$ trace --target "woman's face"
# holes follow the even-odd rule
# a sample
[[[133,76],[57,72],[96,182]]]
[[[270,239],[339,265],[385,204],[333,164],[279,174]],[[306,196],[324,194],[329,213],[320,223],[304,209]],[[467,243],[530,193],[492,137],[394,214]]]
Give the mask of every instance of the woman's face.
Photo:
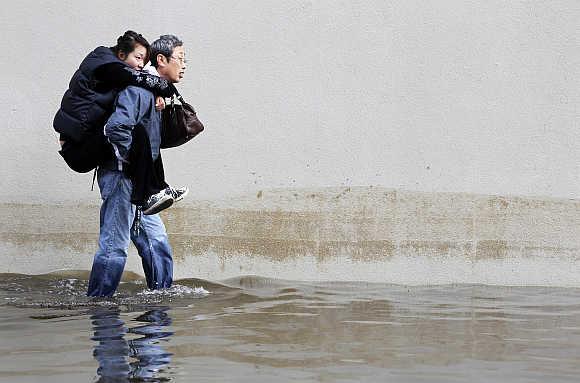
[[[132,68],[142,70],[145,64],[145,59],[147,54],[147,50],[144,46],[140,44],[136,44],[134,50],[130,53],[126,55],[123,53],[121,53],[119,58],[126,63]]]

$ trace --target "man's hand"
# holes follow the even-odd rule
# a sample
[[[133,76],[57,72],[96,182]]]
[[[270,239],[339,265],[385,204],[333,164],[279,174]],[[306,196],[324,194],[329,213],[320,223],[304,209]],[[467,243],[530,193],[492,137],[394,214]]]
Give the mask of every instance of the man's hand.
[[[156,110],[160,111],[164,109],[166,105],[165,102],[164,98],[160,96],[157,96],[155,106]]]

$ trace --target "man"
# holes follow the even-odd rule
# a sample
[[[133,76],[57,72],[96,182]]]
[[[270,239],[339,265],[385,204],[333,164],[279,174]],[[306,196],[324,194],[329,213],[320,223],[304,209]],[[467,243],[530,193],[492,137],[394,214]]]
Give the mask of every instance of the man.
[[[158,214],[144,215],[136,220],[137,225],[136,230],[131,230],[136,208],[131,202],[133,184],[124,171],[128,166],[134,130],[145,132],[153,161],[160,160],[160,138],[161,116],[155,107],[155,97],[150,91],[130,85],[118,94],[115,110],[105,125],[105,135],[114,148],[115,160],[98,168],[98,183],[101,191],[102,203],[100,214],[100,224],[99,247],[95,255],[89,281],[87,296],[112,296],[117,288],[126,262],[129,240],[133,242],[137,249],[142,261],[148,287],[152,289],[167,288],[171,286],[173,270],[172,253],[164,225]],[[182,41],[172,35],[164,35],[151,44],[151,63],[155,68],[160,77],[172,83],[177,83],[182,79],[185,69],[185,52]]]

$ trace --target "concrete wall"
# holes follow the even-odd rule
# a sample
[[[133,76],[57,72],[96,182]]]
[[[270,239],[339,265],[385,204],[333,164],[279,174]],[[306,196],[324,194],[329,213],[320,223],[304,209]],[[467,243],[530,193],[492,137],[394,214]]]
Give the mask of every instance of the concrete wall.
[[[580,237],[580,202],[554,199],[511,198],[453,193],[413,193],[372,187],[364,188],[347,188],[273,190],[222,201],[200,201],[187,207],[177,206],[163,213],[174,254],[176,278],[194,277],[212,280],[255,274],[279,279],[364,281],[411,284],[470,283],[529,285],[580,286]],[[98,207],[82,205],[40,205],[0,204],[0,212],[5,219],[0,234],[0,258],[4,272],[41,273],[65,269],[90,269],[98,232]],[[133,252],[129,258],[128,269],[140,273],[139,257]],[[53,219],[54,212],[59,212],[59,219]]]
[[[81,177],[68,171],[58,156],[51,122],[70,77],[86,53],[99,44],[112,44],[125,29],[134,28],[152,40],[162,33],[174,32],[187,43],[189,67],[181,89],[197,108],[208,130],[188,147],[165,153],[170,181],[191,186],[196,196],[207,199],[270,188],[369,185],[412,190],[569,197],[580,196],[579,128],[580,72],[579,28],[580,3],[576,1],[273,1],[173,1],[169,3],[145,1],[3,1],[0,25],[6,51],[1,65],[0,108],[5,139],[1,143],[0,175],[2,182],[1,202],[33,202],[94,201],[99,197],[86,191],[90,176]]]
[[[118,35],[128,28],[141,32],[151,41],[164,32],[178,34],[186,43],[189,67],[180,89],[196,108],[207,130],[187,146],[163,154],[170,183],[191,187],[187,208],[168,215],[194,213],[202,201],[230,201],[232,208],[245,211],[244,205],[236,206],[241,197],[275,189],[290,195],[296,190],[357,187],[424,192],[428,200],[439,201],[440,191],[469,196],[498,195],[535,196],[533,200],[580,197],[580,136],[578,107],[580,99],[579,1],[548,1],[287,1],[106,1],[90,2],[23,0],[3,3],[0,24],[5,50],[0,66],[0,113],[5,139],[0,141],[0,203],[20,219],[22,233],[47,234],[34,228],[41,222],[63,228],[71,215],[57,210],[51,219],[52,206],[77,205],[90,212],[80,217],[91,217],[99,200],[98,192],[89,192],[91,176],[71,173],[57,154],[57,139],[50,125],[68,81],[85,54],[99,44],[112,45]],[[344,230],[354,230],[358,222],[334,217],[330,241],[342,241]],[[431,240],[402,233],[399,226],[395,243],[383,243],[386,249],[400,249],[405,238],[427,241]],[[493,228],[502,221],[490,222],[488,241],[508,241]],[[518,225],[512,240],[527,241],[527,227]],[[291,213],[297,201],[290,198],[276,209]],[[50,242],[39,241],[35,245],[39,252],[53,253]],[[512,246],[510,241],[489,243],[496,251]],[[539,215],[556,222],[560,216],[548,209]],[[10,236],[14,228],[4,220],[0,232]],[[74,229],[84,233],[94,234],[94,225]],[[345,211],[360,211],[357,198]],[[437,241],[455,242],[452,229],[450,238],[438,237]],[[34,220],[37,209],[43,210],[41,221]],[[390,242],[393,238],[380,234],[377,240]],[[557,246],[576,249],[574,241]],[[64,250],[57,253],[65,259],[72,256]],[[272,271],[274,266],[264,266],[265,275]],[[472,250],[481,244],[471,241]],[[577,230],[574,223],[565,230]]]

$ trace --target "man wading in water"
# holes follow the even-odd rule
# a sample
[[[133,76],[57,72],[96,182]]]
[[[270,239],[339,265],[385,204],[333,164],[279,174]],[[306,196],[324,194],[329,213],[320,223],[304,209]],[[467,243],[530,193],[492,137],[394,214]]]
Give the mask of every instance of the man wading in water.
[[[145,133],[153,161],[161,161],[159,149],[160,141],[161,115],[155,108],[155,97],[150,91],[130,85],[118,94],[114,112],[108,120],[104,129],[106,136],[115,149],[115,158],[98,168],[98,181],[102,198],[100,217],[99,247],[95,255],[89,281],[87,296],[112,296],[118,287],[126,261],[129,242],[131,239],[137,249],[142,261],[148,287],[152,289],[167,288],[171,286],[173,271],[172,253],[164,225],[158,214],[142,216],[136,230],[130,230],[135,216],[135,207],[131,202],[133,187],[132,181],[123,171],[128,163],[134,131]],[[182,79],[186,66],[184,44],[174,35],[164,35],[151,44],[151,63],[161,78],[176,84]]]

